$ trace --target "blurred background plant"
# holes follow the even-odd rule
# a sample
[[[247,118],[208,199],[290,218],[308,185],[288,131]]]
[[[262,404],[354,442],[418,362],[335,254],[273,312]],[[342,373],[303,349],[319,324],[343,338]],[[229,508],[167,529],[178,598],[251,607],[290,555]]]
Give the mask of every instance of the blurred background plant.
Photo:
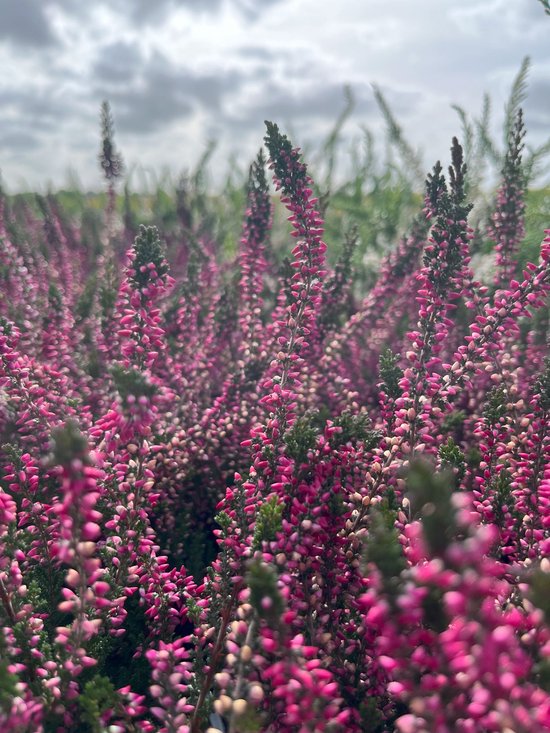
[[[356,295],[363,295],[372,283],[381,259],[410,227],[422,204],[424,174],[421,151],[413,149],[381,89],[374,85],[374,97],[385,122],[385,138],[379,141],[366,125],[350,136],[348,128],[355,102],[352,88],[343,88],[343,106],[328,136],[316,149],[304,141],[325,222],[327,240],[331,243],[329,254],[333,265],[344,252],[347,234],[353,230],[357,241],[353,256]],[[45,197],[48,207],[57,207],[82,228],[89,252],[102,252],[101,232],[104,213],[113,207],[114,226],[125,230],[127,243],[132,241],[140,224],[156,225],[168,245],[168,257],[172,259],[183,235],[196,238],[208,233],[223,259],[233,258],[240,236],[242,210],[245,206],[248,167],[234,157],[229,160],[224,184],[217,189],[212,185],[211,164],[217,141],[209,141],[195,168],[183,171],[176,179],[170,172],[135,167],[124,171],[121,155],[115,147],[112,111],[106,101],[101,112],[102,149],[99,158],[107,183],[105,192],[83,192],[77,185],[50,193]],[[476,275],[489,282],[494,244],[487,235],[498,180],[504,164],[509,135],[518,112],[527,95],[530,60],[526,56],[513,82],[506,105],[501,140],[493,134],[491,95],[485,94],[478,116],[458,105],[452,105],[457,115],[457,132],[464,149],[467,171],[466,194],[475,205],[470,220],[477,234],[472,246]],[[535,258],[541,235],[550,218],[550,138],[536,149],[529,145],[528,128],[522,165],[526,196],[525,234],[518,257],[520,267]],[[11,215],[6,218],[13,237],[25,220],[30,207],[34,215],[45,217],[44,202],[31,193],[1,194]],[[290,229],[280,204],[275,201],[272,237],[274,264],[281,267]],[[114,187],[117,180],[124,181],[118,192]],[[548,0],[541,0],[548,14]],[[114,168],[107,163],[114,156]]]

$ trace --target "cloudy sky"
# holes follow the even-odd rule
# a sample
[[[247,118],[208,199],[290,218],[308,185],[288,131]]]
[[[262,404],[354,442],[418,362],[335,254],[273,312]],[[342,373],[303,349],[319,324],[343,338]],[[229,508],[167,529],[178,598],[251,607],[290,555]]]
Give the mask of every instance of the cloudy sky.
[[[330,129],[344,103],[344,85],[350,84],[357,102],[345,134],[358,137],[363,125],[380,134],[384,126],[373,96],[372,84],[379,86],[411,142],[421,149],[428,168],[440,156],[446,161],[450,138],[461,131],[452,102],[479,114],[484,90],[490,92],[497,125],[512,81],[526,55],[531,57],[529,96],[525,106],[530,143],[537,144],[550,136],[550,20],[537,0],[261,0],[0,0],[0,169],[9,191],[64,184],[69,170],[75,171],[85,188],[98,188],[101,183],[97,162],[100,102],[109,99],[116,119],[116,141],[135,180],[168,167],[176,174],[193,166],[211,138],[219,141],[213,168],[225,171],[231,153],[245,167],[261,143],[264,119],[276,120],[301,145],[318,142]]]

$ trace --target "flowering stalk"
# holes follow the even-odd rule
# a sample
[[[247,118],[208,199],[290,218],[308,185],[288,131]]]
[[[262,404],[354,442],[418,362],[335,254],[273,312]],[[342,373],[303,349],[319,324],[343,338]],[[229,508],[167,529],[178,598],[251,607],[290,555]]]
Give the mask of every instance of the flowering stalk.
[[[517,321],[522,317],[529,317],[531,308],[535,309],[544,307],[547,295],[550,290],[550,230],[545,230],[546,236],[541,245],[539,265],[528,264],[524,273],[524,279],[520,282],[512,280],[507,290],[497,293],[493,303],[486,306],[482,315],[478,315],[470,328],[470,333],[465,339],[466,343],[460,346],[454,356],[454,361],[449,367],[450,373],[444,376],[441,391],[444,396],[453,395],[476,371],[481,363],[491,361],[491,353],[499,350],[502,338],[517,329]]]
[[[268,448],[275,461],[285,432],[294,422],[295,389],[299,386],[300,373],[308,346],[309,337],[313,338],[316,326],[316,309],[320,304],[326,244],[322,240],[323,224],[315,207],[316,199],[312,198],[311,180],[304,164],[300,162],[300,153],[298,149],[293,149],[288,138],[280,133],[277,125],[266,121],[267,133],[265,140],[270,154],[270,167],[274,172],[275,188],[283,191],[282,201],[291,213],[289,218],[293,227],[292,236],[299,241],[291,252],[295,259],[290,266],[296,271],[291,280],[290,302],[283,318],[277,325],[282,330],[278,340],[280,349],[269,367],[274,373],[261,383],[264,390],[272,390],[260,401],[271,411],[265,433],[254,432],[254,437],[262,440],[264,450]],[[274,465],[272,470],[275,477],[278,471]]]
[[[122,314],[118,336],[120,340],[124,368],[133,367],[141,371],[151,370],[158,358],[162,343],[163,331],[159,324],[161,320],[159,310],[152,305],[174,283],[168,275],[168,269],[156,228],[142,226],[129,255],[129,265],[126,278],[121,287],[119,298],[128,300]]]
[[[377,281],[364,299],[357,311],[352,315],[337,333],[331,335],[325,344],[325,350],[322,356],[322,373],[326,372],[338,374],[338,381],[349,393],[342,406],[348,406],[357,396],[357,386],[361,375],[365,370],[367,358],[374,359],[374,364],[379,355],[376,348],[380,342],[380,349],[392,327],[403,316],[398,303],[404,299],[409,303],[411,290],[417,290],[415,278],[418,261],[425,239],[427,225],[422,221],[416,221],[408,238],[404,237],[392,251],[382,261]],[[322,383],[320,387],[325,398],[331,405],[334,401],[335,395],[324,389]],[[354,358],[353,347],[357,343],[358,359]],[[358,366],[352,371],[355,361]]]
[[[261,150],[257,159],[251,166],[248,183],[247,209],[245,217],[239,260],[241,276],[239,286],[241,304],[239,318],[242,335],[240,350],[244,359],[255,354],[260,347],[262,334],[261,312],[262,304],[263,276],[267,268],[264,253],[265,245],[271,222],[271,206],[265,174],[265,161]]]
[[[492,216],[492,224],[488,233],[490,237],[496,244],[496,271],[494,280],[496,287],[505,288],[515,275],[517,264],[516,259],[519,246],[525,234],[524,217],[525,208],[524,199],[524,174],[522,168],[522,153],[524,145],[525,130],[521,108],[509,135],[508,146],[502,172],[502,182],[497,192],[496,208]]]
[[[52,548],[52,554],[57,562],[69,566],[62,591],[63,600],[58,607],[61,612],[73,614],[74,619],[70,625],[57,628],[56,643],[62,651],[62,669],[59,673],[59,697],[66,695],[68,699],[74,698],[76,691],[74,678],[86,668],[95,664],[96,660],[85,654],[84,646],[97,633],[102,621],[96,616],[95,609],[104,607],[102,599],[110,589],[103,579],[105,572],[96,556],[96,544],[101,532],[100,523],[102,516],[95,507],[100,497],[97,481],[103,478],[102,469],[93,466],[93,456],[89,455],[87,442],[74,423],[70,422],[53,432],[53,459],[54,471],[60,483],[61,496],[52,509],[59,518],[59,535]]]
[[[276,125],[267,122],[266,142],[271,156],[270,166],[274,171],[276,188],[284,190],[283,201],[292,213],[293,235],[300,240],[293,251],[295,272],[291,285],[291,301],[286,310],[285,320],[277,324],[283,334],[279,338],[279,351],[269,368],[277,373],[262,382],[263,389],[271,390],[261,401],[271,412],[267,423],[254,429],[246,445],[254,445],[254,459],[248,482],[243,482],[239,474],[236,478],[238,491],[242,501],[253,511],[259,509],[271,490],[278,491],[292,464],[281,453],[285,433],[295,420],[292,388],[299,384],[300,369],[305,362],[301,354],[307,349],[307,337],[315,326],[315,308],[320,301],[322,270],[326,246],[321,240],[321,222],[315,208],[306,167],[299,161],[299,153],[279,131]],[[203,702],[213,680],[212,675],[219,663],[220,644],[224,642],[227,624],[233,613],[242,570],[242,557],[252,518],[242,519],[235,513],[233,498],[236,490],[230,489],[220,507],[226,509],[227,524],[220,544],[223,549],[222,564],[215,563],[214,570],[223,571],[225,563],[233,567],[236,574],[234,589],[228,599],[226,589],[221,622],[216,633],[216,640],[210,649],[209,672],[201,684],[201,690],[192,719],[191,732],[196,733]],[[246,523],[240,527],[241,538],[236,543],[228,526],[237,527],[242,520]],[[207,586],[215,596],[221,591],[217,580]]]
[[[452,156],[452,165],[449,169],[450,192],[441,173],[441,166],[437,163],[432,174],[428,176],[425,213],[428,219],[435,219],[424,255],[424,264],[417,276],[420,287],[418,291],[419,313],[418,330],[407,333],[407,338],[411,343],[411,350],[405,355],[411,366],[404,373],[400,386],[403,390],[402,406],[396,415],[396,435],[407,434],[408,449],[414,453],[419,433],[427,438],[431,426],[423,424],[418,417],[421,396],[428,401],[437,389],[440,379],[436,369],[440,362],[438,355],[452,325],[449,314],[455,307],[454,303],[460,296],[469,275],[467,267],[469,260],[467,240],[473,235],[467,228],[466,218],[472,206],[465,203],[464,182],[465,170],[461,147],[453,137]]]

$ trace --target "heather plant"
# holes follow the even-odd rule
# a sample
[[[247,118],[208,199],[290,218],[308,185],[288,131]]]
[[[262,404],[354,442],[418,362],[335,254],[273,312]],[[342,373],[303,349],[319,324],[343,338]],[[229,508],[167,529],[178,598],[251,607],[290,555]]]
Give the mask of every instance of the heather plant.
[[[317,190],[301,153],[275,123],[266,123],[265,148],[251,166],[244,192],[232,181],[234,203],[242,204],[240,236],[229,211],[225,227],[206,189],[203,166],[178,182],[175,201],[160,187],[149,202],[158,226],[140,224],[138,198],[125,190],[124,217],[116,219],[115,183],[121,172],[109,107],[103,107],[102,164],[110,190],[104,212],[78,220],[79,202],[53,196],[14,200],[0,196],[0,340],[0,731],[20,733],[324,733],[539,733],[550,730],[550,432],[550,366],[547,350],[550,279],[550,229],[541,230],[537,257],[524,263],[527,187],[521,78],[509,110],[501,177],[489,217],[476,219],[472,205],[479,171],[472,128],[464,150],[455,137],[448,171],[438,162],[426,179],[423,204],[413,180],[379,236],[386,252],[367,292],[363,275],[354,283],[356,255],[366,228],[323,225],[340,196],[358,210],[365,201],[364,177],[326,196],[335,183],[336,148],[351,98],[326,146],[326,176]],[[378,93],[392,142],[413,173],[418,163],[383,97]],[[477,281],[470,260],[482,236],[494,268],[488,281]],[[409,208],[415,211],[401,237],[397,233]],[[380,208],[385,185],[397,176],[377,180]],[[288,229],[273,230],[284,210]],[[268,172],[280,199],[270,194]]]

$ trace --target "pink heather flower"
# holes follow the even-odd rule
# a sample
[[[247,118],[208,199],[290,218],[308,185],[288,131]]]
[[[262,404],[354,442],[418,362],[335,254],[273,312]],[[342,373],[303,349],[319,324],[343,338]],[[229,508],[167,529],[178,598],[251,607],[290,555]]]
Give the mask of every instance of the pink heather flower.
[[[175,219],[163,218],[163,245],[154,227],[141,227],[124,260],[125,244],[134,228],[131,194],[126,197],[126,231],[116,232],[114,188],[109,191],[107,231],[97,233],[88,220],[73,226],[54,195],[37,199],[38,210],[0,195],[0,436],[0,731],[23,733],[96,727],[117,733],[196,733],[253,729],[267,733],[394,731],[404,733],[542,733],[550,730],[550,697],[543,684],[550,643],[547,607],[550,540],[550,409],[544,309],[550,288],[550,229],[542,243],[539,262],[515,272],[523,230],[522,125],[517,119],[490,228],[497,249],[495,287],[473,281],[470,265],[464,164],[456,141],[447,181],[437,165],[428,182],[424,216],[385,258],[373,288],[357,304],[351,274],[352,241],[333,270],[325,261],[324,223],[302,155],[274,125],[268,123],[269,166],[291,224],[292,256],[278,275],[268,248],[272,208],[261,155],[252,167],[240,244],[235,259],[223,256],[209,221],[215,203],[189,180]],[[424,454],[439,471],[418,467],[415,455]]]

